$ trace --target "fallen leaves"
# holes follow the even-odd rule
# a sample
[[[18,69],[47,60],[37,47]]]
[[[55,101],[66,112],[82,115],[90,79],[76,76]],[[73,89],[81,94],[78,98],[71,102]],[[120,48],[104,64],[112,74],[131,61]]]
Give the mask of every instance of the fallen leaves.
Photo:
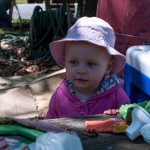
[[[29,74],[36,74],[47,73],[52,72],[52,71],[61,69],[60,67],[55,64],[53,64],[47,59],[48,60],[44,59],[39,64],[39,59],[34,59],[30,58],[29,53],[29,37],[28,32],[24,34],[9,34],[11,33],[1,35],[0,44],[0,76],[5,77],[11,76],[15,76]]]

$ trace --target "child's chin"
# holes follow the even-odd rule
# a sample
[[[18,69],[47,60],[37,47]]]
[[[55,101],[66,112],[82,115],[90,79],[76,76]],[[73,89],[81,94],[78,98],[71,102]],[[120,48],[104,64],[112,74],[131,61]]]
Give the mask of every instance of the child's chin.
[[[85,91],[86,89],[86,91],[91,88],[89,86],[83,85],[75,85],[76,89],[79,91]],[[90,90],[90,91],[91,91],[92,90]]]

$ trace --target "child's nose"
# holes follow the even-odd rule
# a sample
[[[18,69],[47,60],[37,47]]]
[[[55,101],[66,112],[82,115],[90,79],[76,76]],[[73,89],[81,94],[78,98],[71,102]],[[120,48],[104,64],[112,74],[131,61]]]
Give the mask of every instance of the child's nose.
[[[77,72],[80,73],[86,73],[86,68],[84,64],[80,64],[78,67]]]

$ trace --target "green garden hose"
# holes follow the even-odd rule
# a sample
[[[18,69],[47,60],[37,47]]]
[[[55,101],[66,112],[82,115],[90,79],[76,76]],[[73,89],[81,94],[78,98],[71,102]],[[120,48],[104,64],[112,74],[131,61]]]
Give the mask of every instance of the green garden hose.
[[[30,26],[30,30],[29,39],[30,45],[29,54],[32,58],[37,59],[42,58],[44,59],[50,57],[48,58],[52,59],[52,57],[49,50],[49,43],[51,43],[54,39],[55,37],[59,37],[63,38],[66,34],[68,30],[69,27],[75,23],[75,19],[71,13],[69,6],[69,4],[65,3],[55,10],[49,9],[47,11],[43,11],[41,7],[40,6],[36,6],[33,12],[31,19]]]

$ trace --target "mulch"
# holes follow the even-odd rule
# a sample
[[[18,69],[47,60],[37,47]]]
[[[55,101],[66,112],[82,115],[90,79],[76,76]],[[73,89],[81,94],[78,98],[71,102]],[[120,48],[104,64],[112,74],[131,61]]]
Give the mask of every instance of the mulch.
[[[20,27],[16,27],[2,31],[1,35],[0,44],[0,76],[3,77],[30,75],[34,75],[45,74],[62,69],[62,68],[55,63],[52,63],[49,59],[45,59],[39,62],[39,61],[41,58],[36,59],[32,58],[31,57],[29,54],[29,50],[30,46],[29,41],[29,26],[26,26],[20,29]]]

